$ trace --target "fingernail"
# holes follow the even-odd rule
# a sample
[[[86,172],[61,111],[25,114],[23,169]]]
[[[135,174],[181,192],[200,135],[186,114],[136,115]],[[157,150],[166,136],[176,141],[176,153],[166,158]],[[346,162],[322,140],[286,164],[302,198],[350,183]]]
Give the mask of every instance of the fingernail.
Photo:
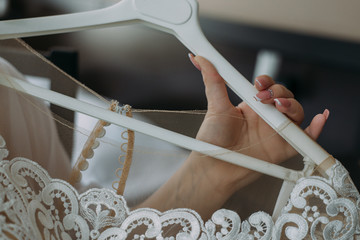
[[[200,71],[201,71],[201,67],[200,66],[195,59],[193,54],[192,53],[188,53],[188,56],[193,65]]]
[[[330,111],[327,109],[325,109],[323,113],[323,116],[324,114],[326,121],[329,117]]]
[[[274,99],[275,103],[280,106],[282,106],[282,104],[279,99]]]
[[[258,86],[261,87],[263,86],[259,80],[258,79],[257,77],[255,80],[255,84],[256,82]]]
[[[261,101],[261,99],[255,95],[254,97],[256,101]]]
[[[272,90],[270,89],[266,89],[268,90],[264,90],[257,93],[256,96],[253,97],[258,101],[265,100],[272,98],[274,95]]]
[[[289,101],[289,100],[285,98],[281,98],[281,100],[277,98],[275,99],[274,100],[276,104],[276,105],[281,106],[287,108],[291,107],[291,101]]]

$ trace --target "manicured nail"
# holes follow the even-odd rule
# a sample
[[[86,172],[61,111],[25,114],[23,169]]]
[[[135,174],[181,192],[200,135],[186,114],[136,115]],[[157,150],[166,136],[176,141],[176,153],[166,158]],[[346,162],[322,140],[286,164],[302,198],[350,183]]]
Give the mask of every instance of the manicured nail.
[[[188,53],[188,56],[193,65],[200,71],[201,71],[201,67],[200,66],[195,59],[194,55],[192,53]]]
[[[326,121],[329,117],[330,111],[327,109],[325,109],[323,113],[323,116],[324,114]]]
[[[275,98],[274,100],[277,105],[282,106],[282,104],[279,99]]]
[[[262,87],[262,85],[260,81],[259,82],[258,78],[256,78],[255,81],[259,87]]]
[[[259,91],[254,97],[257,101],[266,100],[272,98],[274,95],[273,91],[270,89],[266,89],[268,90]]]
[[[274,100],[276,104],[276,105],[281,106],[285,108],[290,108],[291,106],[291,101],[289,101],[289,100],[285,98],[282,98],[280,99],[277,98],[275,99]]]

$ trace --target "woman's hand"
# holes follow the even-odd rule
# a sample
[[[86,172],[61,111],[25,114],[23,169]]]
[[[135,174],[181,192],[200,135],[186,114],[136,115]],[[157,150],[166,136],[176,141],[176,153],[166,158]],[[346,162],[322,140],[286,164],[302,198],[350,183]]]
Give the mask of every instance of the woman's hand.
[[[242,103],[237,106],[232,105],[228,97],[224,81],[210,62],[199,56],[195,57],[191,55],[190,58],[194,65],[201,71],[205,86],[208,105],[208,111],[197,135],[197,139],[273,163],[279,163],[295,155],[295,150],[270,127],[246,104]],[[260,174],[255,172],[193,151],[180,169],[156,192],[138,207],[150,207],[163,211],[175,208],[189,208],[198,212],[204,220],[209,218],[213,212],[220,208],[235,191],[255,180]],[[260,92],[254,97],[266,104],[275,104],[276,108],[298,124],[302,122],[304,115],[302,107],[294,98],[293,94],[283,86],[276,84],[269,76],[261,76],[256,79],[255,86]],[[314,140],[318,137],[330,113],[326,110],[321,114],[316,115],[306,131]]]
[[[295,155],[296,151],[244,102],[236,106],[231,103],[228,96],[224,80],[217,72],[213,65],[205,59],[199,56],[195,57],[190,54],[190,58],[194,65],[201,71],[205,86],[205,91],[208,103],[208,111],[197,135],[197,139],[239,152],[260,159],[277,164]],[[304,112],[302,107],[291,92],[283,86],[275,83],[270,77],[264,75],[256,78],[255,82],[255,86],[260,93],[253,97],[265,104],[274,104],[276,108],[290,118],[296,124],[300,125],[304,118]],[[213,159],[214,163],[210,163],[208,159],[204,159],[198,158],[204,168],[211,167],[215,172],[211,171],[212,179],[217,175],[221,176],[222,181],[211,183],[215,186],[220,183],[222,188],[224,188],[224,183],[228,182],[229,186],[233,191],[238,189],[244,185],[241,180],[246,176],[248,178],[249,170],[234,166],[228,163]],[[316,115],[309,126],[305,130],[311,138],[315,139],[319,136],[326,121],[329,115],[329,111],[325,109],[324,113]],[[249,179],[244,182],[247,184]],[[209,172],[208,168],[205,172]]]

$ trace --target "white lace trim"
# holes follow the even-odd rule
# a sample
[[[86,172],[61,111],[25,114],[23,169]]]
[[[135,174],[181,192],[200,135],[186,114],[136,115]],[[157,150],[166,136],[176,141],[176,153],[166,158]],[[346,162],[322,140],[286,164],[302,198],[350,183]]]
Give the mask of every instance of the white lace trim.
[[[16,158],[10,161],[4,160],[8,153],[4,139],[0,135],[0,239],[96,239],[100,240],[111,239],[202,239],[231,239],[247,240],[258,239],[279,239],[285,236],[289,239],[359,239],[360,231],[359,223],[360,203],[360,195],[352,182],[346,169],[338,162],[332,167],[330,179],[319,177],[311,177],[300,179],[293,190],[287,205],[275,223],[268,214],[263,212],[256,212],[243,222],[234,211],[222,209],[215,212],[210,220],[204,224],[200,217],[195,211],[188,209],[176,209],[161,213],[153,209],[140,209],[133,211],[129,210],[123,197],[115,194],[112,190],[104,189],[92,189],[80,195],[71,185],[64,181],[57,179],[52,179],[45,170],[36,163],[24,158]]]

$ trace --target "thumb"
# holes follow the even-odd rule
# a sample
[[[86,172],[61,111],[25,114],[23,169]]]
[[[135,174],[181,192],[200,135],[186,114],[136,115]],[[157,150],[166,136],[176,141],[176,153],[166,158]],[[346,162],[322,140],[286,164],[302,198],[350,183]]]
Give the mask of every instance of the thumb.
[[[330,113],[328,109],[324,109],[326,110],[321,114],[317,114],[312,120],[310,124],[305,130],[305,131],[312,139],[316,140],[319,136],[328,118]]]
[[[212,110],[216,111],[220,110],[223,111],[227,108],[232,106],[228,96],[227,89],[224,81],[215,68],[209,61],[204,58],[200,56],[194,57],[191,53],[189,56],[193,64],[200,70],[202,74],[205,87],[205,91],[208,104],[208,110]]]

